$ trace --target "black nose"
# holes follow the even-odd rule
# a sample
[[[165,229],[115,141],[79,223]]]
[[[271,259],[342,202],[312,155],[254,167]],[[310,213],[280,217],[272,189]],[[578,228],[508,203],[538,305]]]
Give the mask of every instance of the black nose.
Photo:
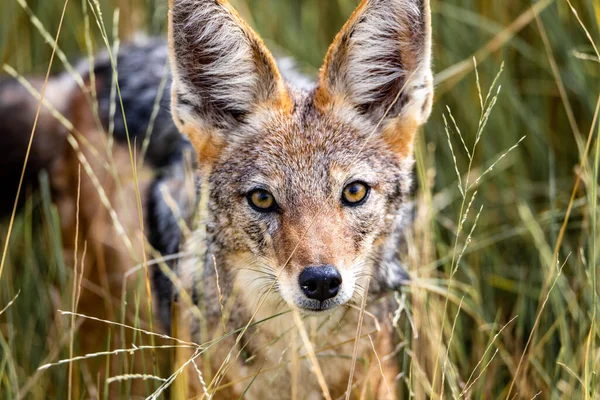
[[[342,278],[336,267],[329,265],[308,267],[303,270],[299,277],[299,283],[303,291],[308,298],[318,300],[322,302],[337,295],[342,282]]]

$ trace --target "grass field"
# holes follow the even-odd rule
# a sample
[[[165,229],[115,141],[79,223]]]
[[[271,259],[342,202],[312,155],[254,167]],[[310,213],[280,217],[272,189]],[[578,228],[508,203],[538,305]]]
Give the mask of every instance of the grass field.
[[[597,116],[600,103],[600,2],[593,0],[432,0],[436,97],[432,117],[419,137],[416,154],[418,183],[415,199],[417,215],[405,259],[414,281],[401,294],[397,325],[402,344],[398,359],[403,372],[398,382],[403,398],[552,399],[600,399],[600,328],[597,274],[600,270],[599,177],[600,144]],[[72,278],[62,253],[56,213],[48,194],[41,190],[16,217],[4,270],[0,278],[0,398],[45,398],[50,392],[61,398],[70,386],[66,364],[38,372],[40,365],[70,356],[70,340],[57,340],[56,318],[62,319],[62,332],[69,332],[70,318],[55,316],[58,305],[70,310]],[[355,0],[231,0],[274,52],[295,57],[304,73],[315,75],[330,42],[359,1]],[[64,4],[58,0],[23,0],[3,0],[0,5],[0,60],[24,75],[45,73],[52,50],[31,20],[34,14],[52,37],[56,34]],[[98,0],[107,32],[113,32],[114,10],[120,9],[118,32],[122,43],[139,31],[157,35],[165,33],[167,0]],[[96,52],[105,46],[91,10],[95,1],[71,0],[67,5],[58,45],[71,62],[88,53],[88,41]],[[96,379],[76,370],[82,399],[90,395],[85,388]],[[0,242],[3,251],[9,224],[0,228]],[[65,69],[59,59],[54,59],[53,72]]]

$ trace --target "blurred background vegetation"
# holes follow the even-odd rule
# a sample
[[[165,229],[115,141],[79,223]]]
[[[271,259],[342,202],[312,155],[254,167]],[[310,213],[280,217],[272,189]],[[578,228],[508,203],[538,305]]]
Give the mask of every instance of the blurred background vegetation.
[[[600,90],[600,64],[591,41],[600,44],[600,2],[593,0],[570,0],[590,35],[591,42],[566,0],[432,0],[433,24],[433,60],[436,77],[436,98],[431,120],[424,129],[417,150],[419,188],[415,196],[418,205],[415,248],[407,261],[416,283],[406,291],[419,338],[412,334],[409,320],[404,313],[399,326],[406,342],[400,356],[404,374],[399,383],[405,396],[425,397],[429,383],[416,372],[415,363],[419,360],[429,378],[446,367],[447,392],[450,397],[491,398],[532,398],[539,392],[539,398],[600,398],[600,341],[597,327],[596,274],[600,261],[600,231],[596,219],[598,215],[598,127],[591,126]],[[52,217],[52,211],[29,211],[18,218],[11,250],[12,262],[0,285],[0,310],[21,290],[21,297],[0,319],[0,397],[14,395],[20,387],[32,383],[32,377],[47,352],[46,336],[52,312],[50,284],[65,283],[53,255],[26,251],[36,241],[52,244],[50,228],[32,230],[35,224]],[[274,53],[293,56],[305,73],[315,76],[330,43],[359,0],[234,0],[234,6],[264,38]],[[457,242],[471,241],[454,274],[453,257],[462,204],[454,164],[466,180],[469,161],[455,127],[450,134],[456,161],[448,145],[443,115],[450,121],[449,108],[469,148],[474,144],[482,113],[472,57],[477,57],[479,79],[485,94],[504,62],[504,70],[498,81],[502,88],[472,160],[471,183],[524,135],[526,139],[505,157],[481,181],[472,210],[483,208],[478,221],[471,210]],[[16,0],[3,0],[0,5],[0,62],[14,67],[22,74],[44,74],[52,50],[29,20],[30,16]],[[123,42],[142,32],[161,36],[166,30],[167,0],[99,0],[108,32],[112,32],[113,9],[120,8],[119,36]],[[87,51],[85,33],[88,28],[96,51],[104,46],[94,19],[87,29],[80,0],[70,0],[58,44],[73,62]],[[28,7],[54,36],[64,4],[62,0],[28,0]],[[37,374],[33,382],[38,385],[65,385],[64,368]],[[466,394],[460,394],[471,373],[482,375]],[[580,163],[590,131],[592,136],[586,165]],[[560,230],[570,205],[572,209],[562,241]],[[559,273],[552,256],[559,241],[558,261],[564,267]],[[441,349],[431,330],[444,332]],[[582,176],[573,202],[571,198],[578,172]],[[533,338],[523,361],[519,362],[533,330]],[[514,317],[512,321],[491,345],[494,335]],[[476,221],[477,225],[470,239],[467,234]],[[54,62],[54,71],[62,70],[60,62]]]

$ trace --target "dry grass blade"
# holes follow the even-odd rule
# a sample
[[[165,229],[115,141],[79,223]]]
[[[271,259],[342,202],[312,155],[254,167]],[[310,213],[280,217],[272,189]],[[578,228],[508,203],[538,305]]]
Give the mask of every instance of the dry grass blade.
[[[299,363],[300,361],[298,355],[298,351],[293,349],[292,352],[292,357],[291,364],[292,362],[291,375],[291,400],[298,400],[298,381],[299,367],[300,367]],[[292,337],[291,342],[295,348],[298,341],[298,334],[295,329],[292,333]]]
[[[597,62],[595,63],[600,63],[600,59],[593,55],[582,52],[581,51],[573,50],[572,52],[573,56],[581,60],[590,61]]]
[[[378,364],[380,375],[381,373],[382,380],[386,388],[386,390],[390,399],[394,398],[393,397],[391,389],[384,372],[382,362],[376,350],[376,348],[371,336],[372,335],[368,335],[368,336],[373,352]]]
[[[589,41],[593,48],[596,55],[596,60],[600,61],[600,53],[591,35],[581,19],[578,12],[572,4],[570,0],[566,0],[572,12],[575,16],[580,25],[585,33]]]
[[[81,194],[81,165],[78,165],[78,174],[76,202],[76,212],[75,216],[76,220],[75,228],[74,249],[73,281],[72,300],[72,307],[69,352],[69,358],[73,358],[74,344],[75,313],[77,312],[77,308],[76,304],[78,296],[78,290],[77,285],[78,281],[77,277],[78,255],[79,229],[80,202]],[[69,362],[68,375],[69,384],[68,387],[68,399],[71,400],[72,396],[73,365],[73,364]],[[79,273],[83,276],[83,270]]]
[[[468,190],[470,190],[478,186],[482,178],[492,171],[500,161],[506,157],[510,153],[518,147],[525,140],[526,136],[522,136],[521,139],[498,157],[495,162],[490,165],[469,187]]]
[[[16,213],[19,199],[31,150],[36,129],[48,83],[59,36],[62,28],[62,25],[69,0],[65,0],[54,43],[52,54],[50,59],[41,93],[41,98],[38,104],[30,136],[18,186],[13,208],[10,219],[8,231],[6,236],[6,240],[0,262],[0,280],[2,277],[5,263]]]
[[[188,361],[187,361],[168,378],[164,381],[162,385],[153,393],[149,397],[148,395],[148,400],[154,400],[159,399],[162,393],[166,391],[177,378],[184,372],[188,365],[194,362],[196,358],[200,356],[199,352],[195,352],[191,357]]]
[[[293,317],[301,338],[308,353],[308,357],[313,365],[315,375],[316,375],[318,382],[324,397],[327,400],[332,400],[325,380],[321,369],[318,362],[312,343],[309,338],[301,318],[298,310],[294,309],[292,312]]]
[[[185,241],[191,237],[192,233],[186,222],[181,215],[181,211],[177,203],[168,190],[165,186],[161,186],[159,190],[160,190],[163,201],[165,202],[171,213],[177,222],[178,226],[181,230],[182,240]]]
[[[455,270],[454,272],[456,273],[462,259],[464,255],[466,250],[470,244],[472,240],[473,234],[474,232],[484,207],[485,206],[481,205],[479,210],[475,217],[475,219],[471,228],[466,238],[462,249],[458,257],[456,263]]]
[[[141,149],[140,157],[140,161],[143,162],[145,158],[150,142],[152,134],[155,124],[157,117],[161,107],[161,103],[166,85],[170,76],[168,59],[167,59],[163,68],[163,72],[161,80],[157,90],[157,94],[153,106],[152,111],[148,125],[145,133],[144,138]]]
[[[255,377],[251,380],[242,393],[239,397],[239,400],[243,400],[246,394],[254,382],[256,378],[260,373],[262,369],[262,366],[258,371]]]
[[[453,159],[454,163],[454,167],[457,177],[457,182],[458,188],[462,196],[464,197],[465,195],[462,185],[462,182],[461,175],[458,169],[458,163],[455,155],[450,136],[450,129],[448,126],[447,120],[444,114],[443,117],[445,128],[446,136],[447,134],[448,145],[450,149]]]
[[[543,42],[551,69],[553,74],[570,124],[572,132],[578,145],[581,134],[576,120],[574,112],[569,100],[566,88],[562,79],[560,73],[545,27],[537,11],[534,15],[539,32]]]
[[[530,344],[540,320],[541,315],[549,299],[553,289],[562,273],[562,271],[568,259],[568,256],[562,265],[560,265],[554,280],[545,297],[538,311],[533,327],[529,336],[529,339],[526,344],[521,357],[518,362],[517,367],[510,385],[505,399],[509,399],[510,396],[515,383],[518,378],[518,375],[524,359],[527,353],[528,348]]]
[[[203,391],[202,396],[207,396],[207,400],[211,400],[211,396],[208,393],[207,385],[205,381],[202,373],[195,360],[193,360],[192,363],[196,372],[198,378],[201,384]]]
[[[559,362],[555,363],[560,366],[566,370],[572,377],[576,379],[581,386],[585,389],[586,388],[586,384],[585,383],[570,367],[563,363]],[[587,390],[586,393],[588,393]]]
[[[352,383],[355,370],[358,353],[359,342],[360,340],[362,328],[368,295],[368,293],[370,282],[370,278],[367,278],[365,286],[362,295],[361,308],[359,314],[356,336],[353,352],[351,366],[348,380],[348,384],[346,392],[346,400],[349,400],[352,392]]]
[[[446,105],[446,109],[450,118],[453,123],[454,128],[463,146],[463,148],[467,154],[467,155],[470,161],[471,160],[473,156],[469,150],[467,146],[463,135],[453,115],[450,107]],[[478,94],[481,99],[481,93],[482,93],[479,87],[478,88]],[[485,110],[483,101],[481,102],[482,106],[482,110]],[[447,124],[445,120],[445,124],[447,127]]]
[[[494,359],[497,354],[499,350],[497,349],[496,349],[490,359],[485,365],[480,372],[470,385],[465,385],[465,389],[461,392],[461,396],[465,396],[465,397],[469,398],[468,393],[473,386],[481,377],[485,372]]]
[[[197,344],[187,341],[186,341],[164,334],[157,333],[123,324],[116,322],[105,320],[91,316],[86,315],[78,313],[72,313],[72,312],[57,310],[63,315],[69,315],[73,314],[78,317],[95,321],[132,330],[134,330],[147,335],[156,337],[175,341],[182,345],[185,345],[197,348],[198,346]]]
[[[197,349],[197,346],[175,345],[163,345],[159,346],[136,346],[131,348],[121,349],[117,349],[109,351],[105,351],[93,353],[85,354],[86,355],[71,357],[73,358],[62,359],[56,362],[44,364],[37,369],[41,370],[45,370],[50,368],[56,366],[67,364],[72,364],[73,362],[85,360],[94,358],[99,357],[116,355],[123,354],[132,354],[135,352],[147,350],[166,349],[172,349],[178,347],[184,348]]]
[[[67,57],[58,44],[58,40],[55,40],[29,6],[25,0],[17,0],[17,2],[27,14],[32,24],[38,31],[45,41],[51,48],[55,48],[56,55],[59,59],[68,73],[73,77],[80,88],[84,90],[85,85],[81,76],[69,61]]]
[[[0,309],[0,315],[2,315],[6,310],[12,306],[15,301],[16,301],[20,294],[20,290],[7,304],[1,311]]]
[[[213,254],[213,265],[215,273],[215,277],[218,295],[218,300],[222,316],[221,321],[223,329],[223,333],[224,335],[227,331],[226,322],[226,314],[227,316],[223,302],[223,296],[220,283],[219,282],[219,274],[216,259]]]
[[[471,384],[471,381],[475,372],[483,362],[490,349],[491,349],[496,340],[505,329],[507,327],[514,321],[518,318],[519,315],[515,316],[501,328],[498,332],[493,338],[490,343],[486,348],[482,356],[474,368],[470,375],[465,384],[465,388],[461,394],[464,395],[478,379],[483,373],[491,361],[484,367],[478,377]]]
[[[440,400],[442,400],[444,396],[444,391],[447,366],[449,359],[449,354],[451,345],[453,340],[457,322],[462,308],[463,300],[464,302],[464,297],[462,297],[455,316],[447,346],[446,347],[446,352],[442,369],[442,379],[440,387]],[[457,393],[454,393],[454,397],[457,398]]]
[[[121,375],[110,377],[106,380],[107,384],[129,380],[137,379],[148,380],[154,380],[163,382],[167,380],[153,375],[141,374],[127,374],[125,375]]]

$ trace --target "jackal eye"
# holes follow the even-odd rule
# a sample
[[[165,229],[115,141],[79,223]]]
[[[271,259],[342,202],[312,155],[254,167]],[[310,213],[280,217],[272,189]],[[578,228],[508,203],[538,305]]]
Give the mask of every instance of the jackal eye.
[[[247,198],[249,205],[255,210],[262,213],[271,212],[276,210],[278,206],[272,194],[266,190],[260,189],[256,189],[247,194]]]
[[[364,182],[357,181],[347,185],[344,189],[342,193],[342,201],[345,205],[350,206],[358,206],[363,204],[366,200],[370,192],[370,187]]]

